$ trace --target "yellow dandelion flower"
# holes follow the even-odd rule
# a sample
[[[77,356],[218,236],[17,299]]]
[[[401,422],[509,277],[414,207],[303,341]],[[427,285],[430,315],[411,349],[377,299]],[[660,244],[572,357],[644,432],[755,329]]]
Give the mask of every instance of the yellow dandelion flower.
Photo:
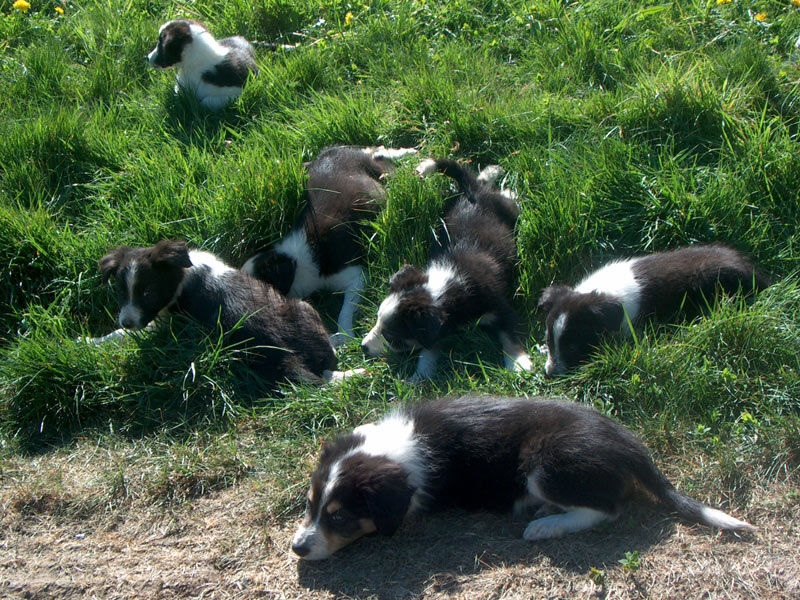
[[[791,0],[791,3],[793,6],[800,7],[800,0]]]
[[[347,12],[345,16],[345,25],[350,26],[354,18],[354,16],[352,12]]]
[[[56,5],[55,10],[59,15],[63,15],[64,13],[64,9],[61,7]]]
[[[31,8],[31,4],[25,0],[17,0],[12,4],[13,8],[19,11],[23,12],[27,12]]]
[[[768,15],[764,12],[758,12],[754,17],[754,19],[758,21],[762,21],[766,20],[767,16]]]
[[[717,5],[721,5],[730,3],[733,1],[731,0],[717,0]]]

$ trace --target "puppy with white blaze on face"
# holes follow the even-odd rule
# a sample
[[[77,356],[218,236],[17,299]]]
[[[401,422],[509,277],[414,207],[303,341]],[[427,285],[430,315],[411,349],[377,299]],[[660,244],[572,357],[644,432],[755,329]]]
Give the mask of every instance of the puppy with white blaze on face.
[[[114,277],[120,306],[119,321],[121,328],[104,337],[85,340],[91,343],[101,343],[125,337],[127,331],[148,328],[160,317],[176,311],[187,314],[210,331],[222,331],[231,343],[246,351],[247,361],[258,374],[268,381],[290,380],[320,383],[324,380],[336,382],[356,372],[336,372],[337,358],[319,314],[308,304],[298,299],[287,299],[270,286],[227,265],[211,253],[189,249],[183,241],[163,240],[154,246],[143,248],[117,247],[100,259],[99,268],[105,279]]]
[[[470,510],[487,509],[523,513],[539,507],[521,536],[528,541],[543,540],[589,529],[604,521],[616,519],[630,499],[643,498],[631,493],[636,489],[646,490],[657,502],[660,509],[688,521],[724,530],[751,531],[754,527],[719,510],[710,508],[679,492],[654,465],[646,448],[630,431],[586,405],[550,399],[466,396],[441,399],[395,410],[376,423],[364,425],[325,444],[311,478],[305,513],[292,542],[292,551],[305,560],[322,560],[358,538],[371,533],[393,535],[409,512],[459,507]]]
[[[182,88],[195,94],[203,105],[210,109],[222,108],[241,94],[243,86],[250,74],[256,75],[259,71],[255,61],[255,55],[252,45],[240,35],[216,41],[203,23],[187,19],[168,21],[160,28],[157,45],[147,56],[148,65],[158,69],[178,68],[176,93]]]
[[[502,346],[506,368],[513,371],[531,371],[532,363],[522,341],[521,327],[511,302],[515,287],[513,274],[517,256],[514,229],[520,210],[512,193],[492,186],[503,170],[495,165],[487,167],[477,176],[455,161],[426,159],[416,169],[422,177],[438,171],[454,179],[458,187],[458,194],[446,202],[441,228],[435,239],[430,262],[424,271],[407,264],[391,277],[388,295],[379,306],[376,324],[362,341],[362,349],[368,356],[376,356],[387,348],[398,351],[421,351],[413,381],[431,378],[434,373],[442,339],[466,324],[477,321],[496,335]]]
[[[626,260],[611,262],[588,276],[574,288],[564,285],[550,286],[542,292],[538,306],[546,315],[546,376],[564,373],[586,360],[606,335],[628,336],[632,327],[651,317],[664,322],[673,319],[678,315],[695,316],[711,305],[718,294],[753,293],[769,286],[772,281],[759,270],[744,253],[720,244],[693,246]]]

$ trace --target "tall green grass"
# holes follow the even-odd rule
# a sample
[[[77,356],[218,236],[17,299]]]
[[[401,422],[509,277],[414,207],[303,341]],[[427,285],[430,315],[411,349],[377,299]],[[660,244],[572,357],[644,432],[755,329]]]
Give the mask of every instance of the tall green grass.
[[[381,0],[368,4],[302,0],[156,2],[110,0],[82,3],[34,2],[26,15],[4,4],[0,21],[0,269],[0,452],[5,458],[93,436],[111,445],[137,439],[171,465],[168,448],[204,436],[219,440],[220,469],[199,467],[213,489],[249,473],[238,459],[227,460],[227,443],[256,431],[263,468],[297,483],[305,474],[296,457],[312,455],[319,439],[371,417],[395,401],[419,401],[444,393],[556,394],[587,402],[629,424],[660,452],[704,452],[735,469],[797,466],[800,333],[798,306],[800,153],[797,140],[800,69],[789,60],[800,25],[800,10],[778,0],[758,4],[767,20],[755,21],[744,2],[621,2]],[[96,271],[97,260],[113,245],[149,245],[162,238],[183,238],[236,264],[286,233],[303,204],[303,163],[328,144],[416,146],[422,156],[451,156],[478,166],[501,163],[521,201],[517,306],[529,330],[536,371],[520,376],[506,373],[496,343],[474,328],[448,347],[434,382],[416,387],[402,381],[414,367],[408,356],[366,361],[355,342],[339,354],[343,367],[367,367],[370,375],[335,388],[283,387],[268,392],[238,363],[236,350],[181,318],[159,333],[136,336],[119,345],[87,346],[74,340],[114,328],[115,299]],[[540,290],[554,281],[572,282],[607,259],[709,241],[725,241],[748,252],[781,282],[752,303],[725,300],[702,321],[642,330],[635,343],[610,345],[571,377],[545,381],[536,349],[544,329],[535,309]],[[217,36],[240,34],[259,41],[295,44],[294,50],[257,50],[260,72],[235,104],[217,113],[206,112],[192,97],[173,95],[174,73],[147,69],[144,59],[162,22],[177,15],[203,19]],[[388,199],[368,238],[369,280],[357,330],[367,331],[393,272],[404,263],[424,264],[447,188],[441,177],[420,182],[406,160],[387,184]],[[340,298],[322,295],[313,299],[332,328]],[[293,510],[293,491],[269,503]]]

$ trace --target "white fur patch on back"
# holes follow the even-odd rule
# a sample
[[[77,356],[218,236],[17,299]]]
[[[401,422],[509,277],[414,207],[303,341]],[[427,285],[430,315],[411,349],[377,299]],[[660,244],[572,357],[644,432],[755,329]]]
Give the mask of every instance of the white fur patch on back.
[[[622,305],[629,319],[634,320],[638,315],[640,307],[641,291],[641,284],[636,281],[632,267],[640,259],[629,259],[629,260],[613,262],[606,265],[588,276],[575,287],[575,291],[579,293],[589,293],[593,291],[609,295],[617,299]],[[623,319],[622,330],[628,331],[627,323]]]
[[[208,267],[213,277],[217,278],[226,273],[227,273],[235,270],[225,263],[212,253],[198,250],[191,250],[189,253],[189,257],[193,267],[201,268]]]
[[[425,271],[429,279],[424,286],[431,295],[434,301],[438,301],[449,286],[459,281],[458,273],[453,265],[442,261],[432,263],[432,265]]]
[[[351,453],[362,452],[371,456],[383,456],[402,465],[409,472],[408,483],[418,489],[423,485],[426,471],[423,452],[418,440],[415,435],[414,421],[402,413],[394,413],[386,416],[376,423],[363,425],[356,428],[353,433],[364,435],[364,442],[360,446],[352,450]]]

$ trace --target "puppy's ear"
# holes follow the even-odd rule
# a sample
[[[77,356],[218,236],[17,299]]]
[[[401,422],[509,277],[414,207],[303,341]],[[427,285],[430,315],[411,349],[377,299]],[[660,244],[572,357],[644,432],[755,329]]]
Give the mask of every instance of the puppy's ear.
[[[184,268],[188,268],[192,266],[188,248],[184,240],[162,240],[156,244],[152,251],[151,256],[153,264],[157,265]]]
[[[598,301],[591,304],[590,309],[591,313],[596,317],[603,328],[607,330],[616,330],[620,328],[624,314],[623,306],[618,302],[609,299],[599,298]]]
[[[390,291],[396,292],[401,290],[423,285],[427,282],[427,275],[412,265],[404,265],[399,271],[394,274],[390,280]]]
[[[408,511],[413,493],[413,489],[407,482],[408,473],[396,463],[387,462],[379,468],[368,485],[364,489],[366,505],[370,515],[375,524],[378,533],[385,535],[392,535],[399,527]]]
[[[537,309],[546,313],[548,313],[558,301],[573,292],[572,288],[563,284],[548,287],[543,290],[537,305]]]
[[[119,267],[126,255],[130,252],[131,248],[127,246],[121,246],[114,249],[100,259],[98,265],[100,271],[102,275],[102,279],[104,283],[108,281],[111,276],[116,277]]]
[[[254,277],[273,286],[284,296],[288,294],[294,280],[296,268],[296,260],[287,255],[270,249],[257,255],[249,266],[248,272]]]

